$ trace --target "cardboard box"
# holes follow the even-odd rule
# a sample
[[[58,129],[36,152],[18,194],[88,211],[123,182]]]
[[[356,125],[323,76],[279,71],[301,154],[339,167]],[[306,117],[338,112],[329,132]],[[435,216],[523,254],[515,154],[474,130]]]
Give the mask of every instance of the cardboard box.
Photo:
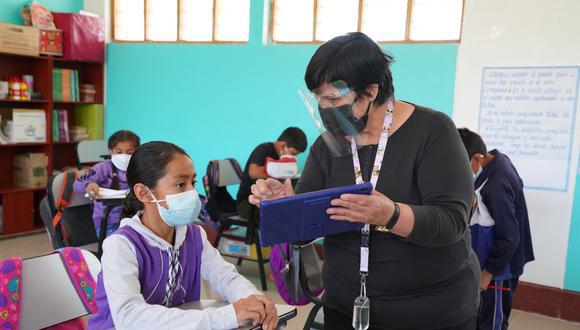
[[[14,172],[13,175],[14,186],[28,188],[42,188],[46,187],[48,179],[47,167],[48,163],[48,158],[46,154],[42,153],[29,153],[23,154],[15,155],[13,159]]]
[[[63,54],[63,31],[59,29],[46,29],[42,28],[44,29],[40,29],[40,41],[39,50],[40,54],[62,56]]]
[[[46,115],[44,110],[26,109],[12,109],[13,132],[12,141],[14,143],[46,143]]]
[[[35,56],[39,56],[39,44],[40,36],[39,29],[33,27],[0,23],[0,52],[5,53],[22,55]]]

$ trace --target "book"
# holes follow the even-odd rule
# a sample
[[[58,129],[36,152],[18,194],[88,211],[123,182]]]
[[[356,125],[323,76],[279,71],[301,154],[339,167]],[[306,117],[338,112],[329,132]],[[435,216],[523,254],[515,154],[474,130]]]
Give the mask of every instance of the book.
[[[58,142],[59,140],[59,125],[58,114],[58,110],[53,110],[52,113],[52,136],[53,142]]]
[[[62,101],[71,101],[71,83],[70,79],[71,77],[70,70],[66,69],[62,69],[62,86],[61,84],[62,91]]]
[[[62,101],[62,69],[56,68],[54,69],[53,70],[53,99],[56,101]]]

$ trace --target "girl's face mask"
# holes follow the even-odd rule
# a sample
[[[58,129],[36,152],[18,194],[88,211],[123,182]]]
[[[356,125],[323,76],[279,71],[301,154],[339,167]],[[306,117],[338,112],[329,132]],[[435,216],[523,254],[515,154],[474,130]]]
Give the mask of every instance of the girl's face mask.
[[[158,201],[149,188],[148,188],[153,200],[151,203],[156,203],[160,216],[165,223],[170,226],[173,227],[186,225],[194,222],[197,218],[201,209],[201,201],[198,192],[194,189],[180,193],[166,195],[166,199]],[[166,201],[168,208],[163,207],[160,203]]]

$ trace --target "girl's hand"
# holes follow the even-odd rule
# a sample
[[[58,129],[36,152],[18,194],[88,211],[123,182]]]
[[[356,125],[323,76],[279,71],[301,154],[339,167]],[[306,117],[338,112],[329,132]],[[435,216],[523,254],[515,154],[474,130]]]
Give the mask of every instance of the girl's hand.
[[[372,225],[385,226],[394,213],[394,202],[380,192],[373,190],[372,195],[348,194],[344,194],[338,199],[331,200],[332,207],[326,210],[332,220],[337,220],[363,223]]]
[[[252,325],[256,326],[262,323],[266,319],[267,313],[264,304],[261,300],[256,297],[259,295],[253,295],[239,300],[233,304],[239,324],[246,320],[252,321]]]
[[[91,182],[93,183],[89,183],[86,187],[86,192],[91,200],[92,200],[96,199],[98,195],[99,189],[100,188],[98,184]]]
[[[255,184],[251,186],[252,195],[249,196],[249,202],[254,205],[259,206],[260,202],[264,200],[268,200],[295,195],[290,179],[286,179],[283,183],[275,179],[269,178],[265,180],[261,179],[257,180]]]

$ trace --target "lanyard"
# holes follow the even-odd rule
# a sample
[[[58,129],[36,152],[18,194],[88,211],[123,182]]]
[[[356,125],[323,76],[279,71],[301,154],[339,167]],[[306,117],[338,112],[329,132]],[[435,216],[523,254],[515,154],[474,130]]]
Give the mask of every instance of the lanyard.
[[[388,130],[393,122],[393,113],[394,105],[392,100],[389,100],[387,104],[387,110],[385,116],[382,130],[371,174],[371,178],[370,181],[375,189],[381,169],[386,146],[389,138]],[[361,284],[364,284],[368,270],[369,250],[370,224],[365,224],[361,231],[360,271],[361,277]],[[355,139],[351,139],[351,147],[356,183],[360,184],[364,182],[362,175],[359,156]]]

